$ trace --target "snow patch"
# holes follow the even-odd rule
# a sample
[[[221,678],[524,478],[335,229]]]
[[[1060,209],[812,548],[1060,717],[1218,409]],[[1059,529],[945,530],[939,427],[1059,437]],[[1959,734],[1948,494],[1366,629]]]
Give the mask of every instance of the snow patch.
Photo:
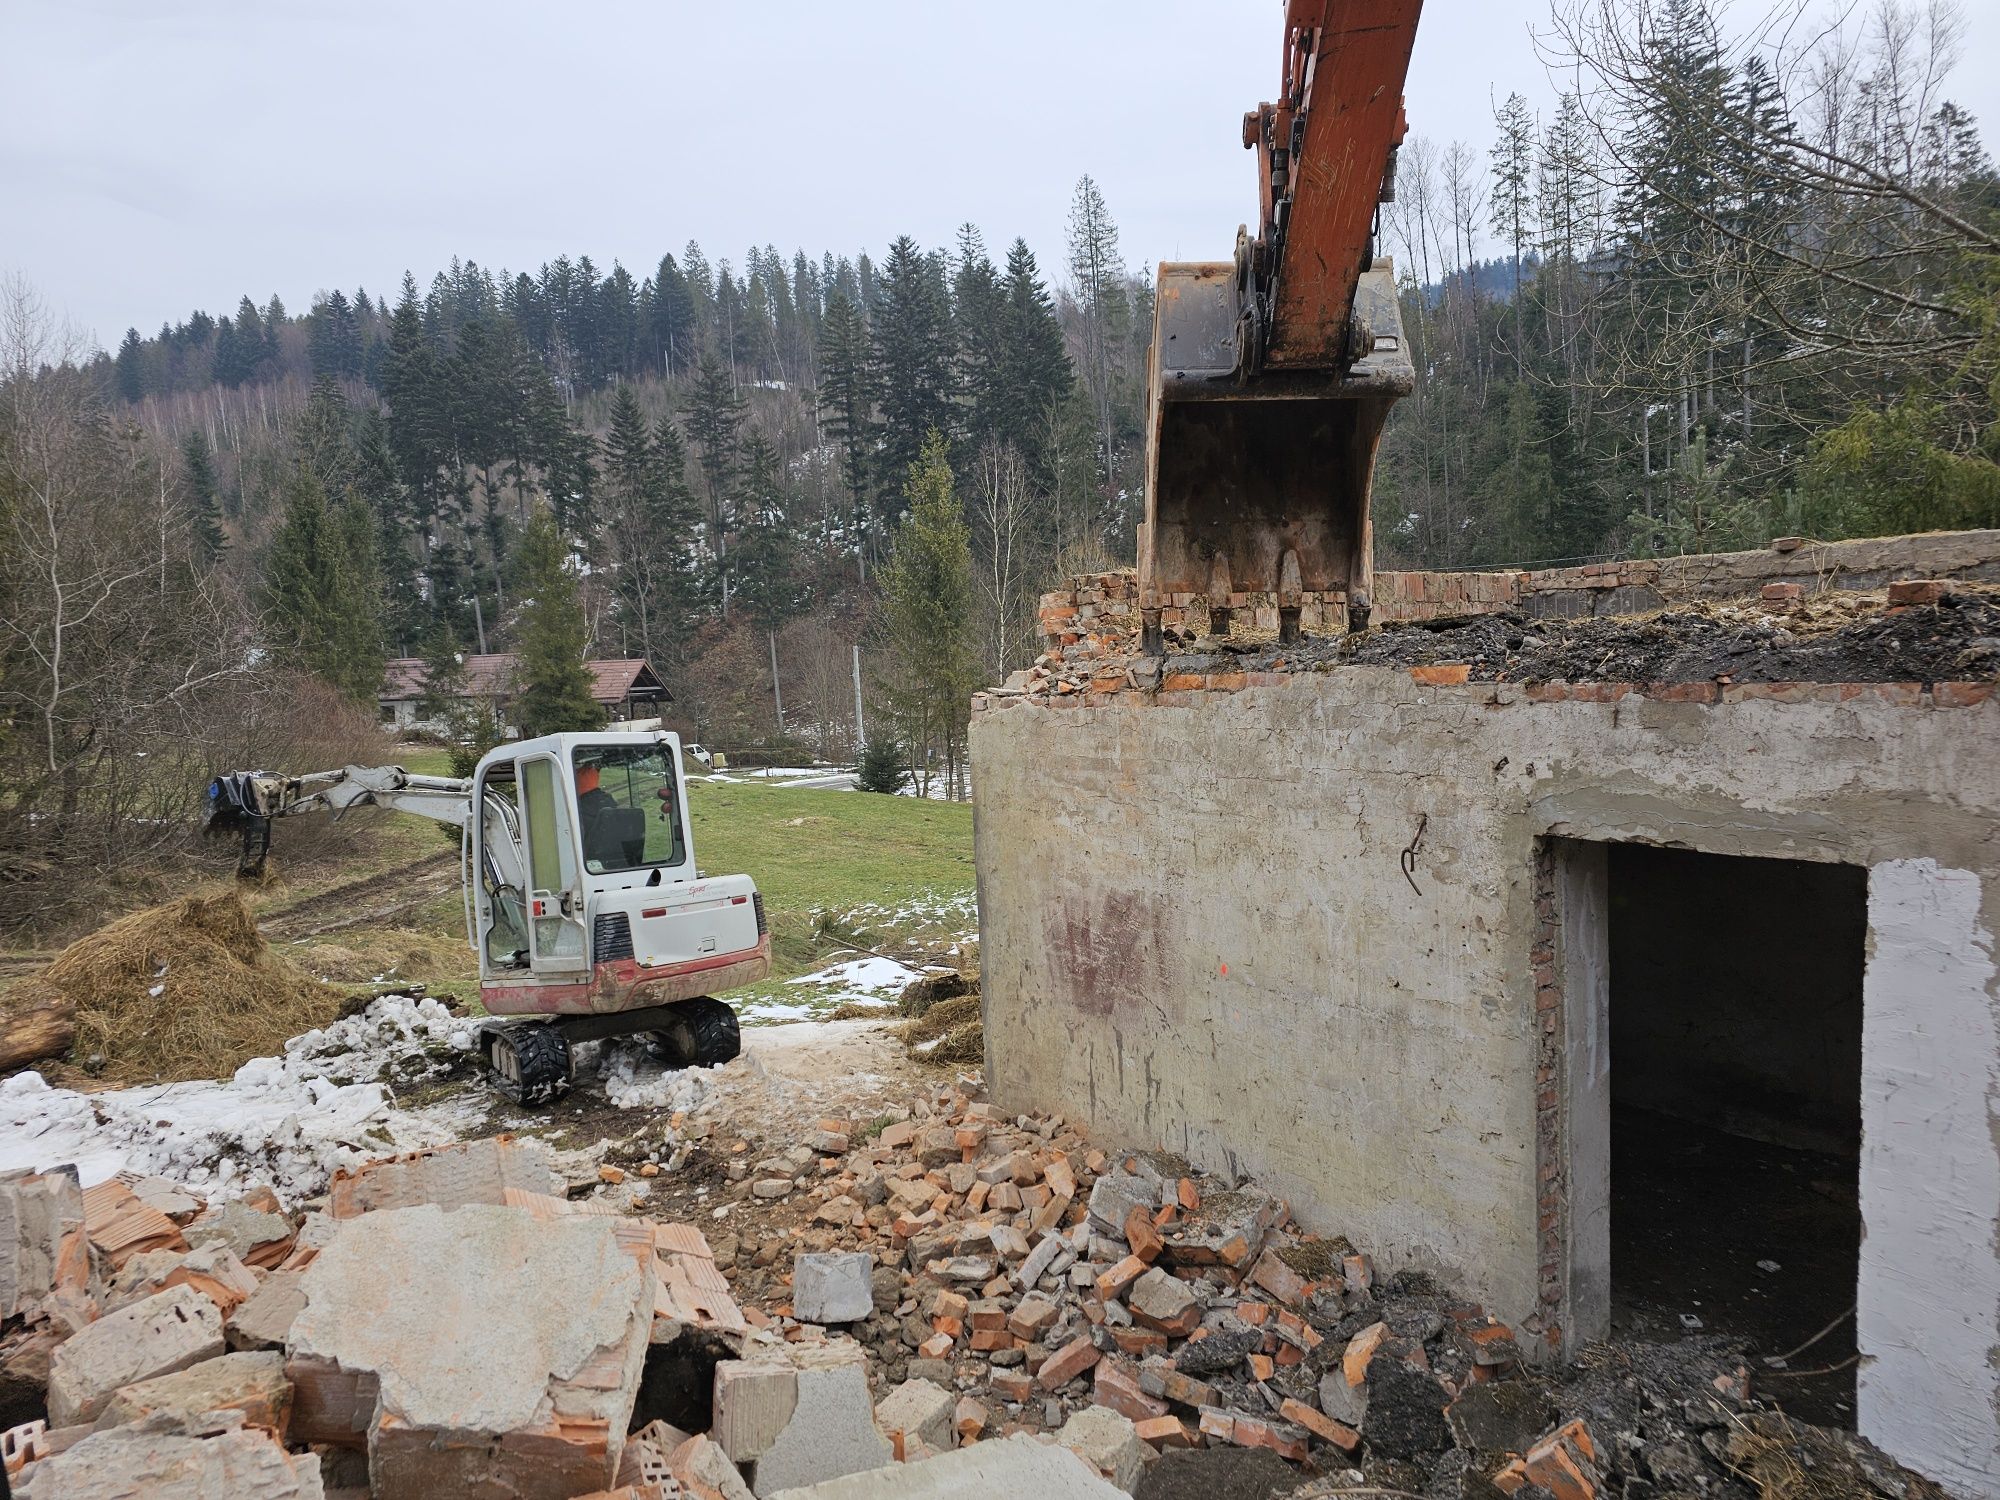
[[[393,1087],[445,1077],[474,1046],[474,1021],[453,1016],[434,1000],[392,996],[373,1001],[365,1012],[291,1039],[282,1056],[251,1059],[226,1082],[194,1081],[89,1094],[50,1086],[37,1071],[0,1080],[0,1170],[75,1164],[86,1186],[127,1170],[166,1177],[218,1198],[233,1197],[261,1180],[290,1203],[319,1193],[334,1170],[386,1154],[453,1138],[441,1125],[394,1106]]]
[[[669,1069],[652,1056],[650,1049],[641,1041],[624,1039],[604,1042],[597,1056],[598,1075],[611,1104],[621,1109],[648,1108],[692,1112],[704,1106],[713,1096],[716,1090],[705,1069]]]

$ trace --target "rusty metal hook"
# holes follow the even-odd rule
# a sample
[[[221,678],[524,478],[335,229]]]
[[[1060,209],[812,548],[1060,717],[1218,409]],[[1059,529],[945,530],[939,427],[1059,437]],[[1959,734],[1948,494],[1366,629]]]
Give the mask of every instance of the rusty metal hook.
[[[1428,813],[1419,815],[1419,821],[1414,835],[1409,843],[1401,852],[1399,861],[1403,874],[1413,890],[1421,897],[1423,893],[1414,880],[1417,853],[1427,827]]]

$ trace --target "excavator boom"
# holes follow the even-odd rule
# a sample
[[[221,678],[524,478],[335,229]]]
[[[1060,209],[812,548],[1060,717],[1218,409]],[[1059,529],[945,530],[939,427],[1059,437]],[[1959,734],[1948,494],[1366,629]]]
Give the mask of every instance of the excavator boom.
[[[1415,383],[1403,339],[1392,266],[1374,255],[1377,204],[1392,197],[1394,154],[1404,132],[1402,93],[1421,0],[1289,0],[1278,98],[1244,117],[1244,143],[1259,155],[1259,233],[1240,228],[1234,262],[1161,265],[1157,288],[1150,388],[1146,512],[1139,539],[1141,612],[1147,652],[1163,650],[1165,625],[1187,626],[1205,610],[1210,631],[1227,635],[1237,610],[1295,640],[1304,622],[1365,628],[1373,577],[1369,501],[1375,453],[1390,406]]]

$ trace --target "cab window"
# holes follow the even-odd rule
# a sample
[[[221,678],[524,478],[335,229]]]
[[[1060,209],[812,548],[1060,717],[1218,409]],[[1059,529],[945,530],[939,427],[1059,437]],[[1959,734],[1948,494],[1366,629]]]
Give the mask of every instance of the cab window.
[[[585,869],[596,874],[681,865],[686,859],[676,779],[666,743],[641,746],[582,746],[573,752]]]

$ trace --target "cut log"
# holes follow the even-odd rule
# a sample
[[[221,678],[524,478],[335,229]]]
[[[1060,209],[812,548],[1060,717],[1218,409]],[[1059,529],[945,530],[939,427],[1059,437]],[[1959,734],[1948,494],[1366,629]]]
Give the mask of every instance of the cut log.
[[[76,1027],[74,1009],[60,989],[44,980],[30,976],[11,985],[0,999],[0,1074],[67,1053],[73,1045]]]

